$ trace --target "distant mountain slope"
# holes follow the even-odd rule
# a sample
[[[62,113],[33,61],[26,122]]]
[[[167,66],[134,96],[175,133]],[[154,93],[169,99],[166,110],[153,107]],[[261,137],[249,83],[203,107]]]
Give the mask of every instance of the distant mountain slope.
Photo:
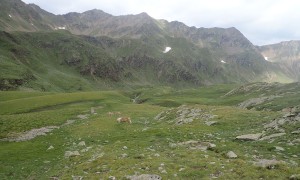
[[[267,45],[259,47],[259,49],[261,53],[267,60],[276,64],[279,65],[282,70],[283,71],[287,74],[295,79],[300,80],[300,41],[285,41],[287,42],[282,42],[277,44]]]
[[[286,75],[281,72],[281,68],[265,60],[258,49],[240,32],[234,28],[201,28],[189,27],[177,21],[172,22],[154,19],[145,13],[134,15],[114,16],[99,10],[92,10],[81,13],[70,13],[63,15],[54,15],[33,4],[28,5],[19,0],[4,0],[0,5],[0,37],[2,50],[0,66],[3,73],[0,78],[1,84],[1,89],[10,89],[23,86],[36,89],[72,91],[77,90],[121,86],[137,86],[150,85],[195,86],[219,83],[240,83],[256,81],[276,81],[281,79],[291,81],[290,74]],[[166,47],[169,51],[165,51]]]

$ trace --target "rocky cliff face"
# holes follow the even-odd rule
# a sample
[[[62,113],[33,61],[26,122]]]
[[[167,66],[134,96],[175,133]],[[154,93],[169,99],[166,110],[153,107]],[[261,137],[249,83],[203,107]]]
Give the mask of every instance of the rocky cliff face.
[[[285,41],[287,42],[282,42],[277,44],[267,45],[259,47],[260,53],[264,56],[265,60],[269,61],[280,66],[281,69],[287,74],[295,79],[300,80],[300,41]]]

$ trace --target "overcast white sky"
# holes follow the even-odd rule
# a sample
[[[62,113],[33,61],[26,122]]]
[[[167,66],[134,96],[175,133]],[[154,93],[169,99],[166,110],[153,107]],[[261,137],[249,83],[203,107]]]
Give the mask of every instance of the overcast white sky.
[[[100,9],[110,14],[115,15],[137,14],[142,12],[146,12],[155,19],[165,19],[169,21],[177,20],[190,26],[203,27],[235,27],[241,31],[253,44],[258,45],[276,43],[281,41],[294,40],[300,40],[300,0],[21,0],[26,3],[33,3],[50,12],[56,14],[64,14],[70,12],[83,12],[92,9]]]

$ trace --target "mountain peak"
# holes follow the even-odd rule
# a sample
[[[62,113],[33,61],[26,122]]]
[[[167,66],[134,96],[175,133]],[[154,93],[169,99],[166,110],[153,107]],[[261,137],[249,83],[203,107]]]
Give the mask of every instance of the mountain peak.
[[[139,16],[148,17],[146,18],[150,17],[146,12],[143,12],[135,15]]]
[[[91,9],[93,10],[89,10],[82,13],[83,14],[89,15],[92,16],[112,16],[112,15],[105,12],[101,10],[97,9]]]

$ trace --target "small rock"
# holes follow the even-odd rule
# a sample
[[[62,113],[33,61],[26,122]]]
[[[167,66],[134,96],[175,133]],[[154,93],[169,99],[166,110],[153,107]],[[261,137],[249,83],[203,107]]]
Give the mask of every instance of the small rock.
[[[68,120],[62,125],[65,126],[75,123],[74,122],[76,121],[74,120]]]
[[[83,149],[79,152],[87,152],[93,147],[88,147]]]
[[[260,167],[271,169],[273,169],[275,166],[280,164],[284,162],[276,160],[275,159],[271,160],[266,159],[262,159],[256,162],[254,162],[254,165]]]
[[[208,149],[213,149],[217,146],[215,144],[211,143],[208,144]]]
[[[278,151],[284,151],[284,148],[277,146],[275,146],[275,150]]]
[[[152,174],[143,174],[139,175],[128,176],[126,177],[130,180],[162,180],[162,177],[158,175]]]
[[[185,170],[185,168],[180,168],[179,171],[180,172]]]
[[[287,133],[276,133],[268,136],[262,137],[260,140],[259,138],[260,141],[265,140],[267,140],[278,137],[285,135]]]
[[[293,134],[300,134],[300,130],[295,131],[291,132]]]
[[[288,121],[285,119],[281,119],[277,120],[277,123],[280,125],[282,125],[286,123]]]
[[[296,143],[300,143],[300,139],[295,139],[291,142]]]
[[[210,126],[214,125],[218,123],[218,121],[207,121],[204,123],[208,126]]]
[[[159,167],[158,170],[162,173],[167,174],[167,172],[163,167]]]
[[[231,158],[237,158],[237,156],[233,151],[229,151],[226,155],[226,157]]]
[[[187,141],[176,144],[179,146],[186,146],[190,148],[190,149],[197,150],[202,150],[204,151],[209,149],[210,150],[214,149],[216,146],[217,145],[208,142],[204,142],[192,140]]]
[[[156,153],[153,155],[156,157],[160,157],[160,154]]]
[[[84,178],[81,176],[73,176],[72,174],[72,179],[75,180],[82,180]]]
[[[124,150],[128,149],[127,146],[123,146],[122,150],[123,149]]]
[[[124,153],[125,154],[121,154],[121,157],[124,158],[128,157],[128,154]]]
[[[91,114],[97,114],[95,112],[95,108],[93,107],[91,107]]]
[[[293,174],[295,175],[291,175],[289,178],[289,180],[300,180],[300,174]]]
[[[82,141],[77,144],[80,146],[86,146],[85,141]]]
[[[77,151],[66,151],[64,156],[67,158],[76,156],[80,156],[80,153]]]
[[[270,128],[274,128],[278,127],[277,122],[278,121],[273,121],[265,125],[264,126],[265,129]]]
[[[177,144],[175,143],[169,143],[169,147],[173,148],[177,147]]]
[[[80,119],[88,119],[88,115],[86,113],[85,115],[81,114],[76,116]]]
[[[49,146],[47,150],[50,150],[55,148],[51,145],[52,146]]]
[[[291,117],[295,117],[297,115],[293,113],[288,113],[283,116],[284,118]]]
[[[249,134],[238,136],[235,138],[239,140],[252,141],[258,140],[262,135],[262,133],[258,133],[254,134]]]
[[[113,176],[109,176],[109,180],[115,180],[117,179]]]

